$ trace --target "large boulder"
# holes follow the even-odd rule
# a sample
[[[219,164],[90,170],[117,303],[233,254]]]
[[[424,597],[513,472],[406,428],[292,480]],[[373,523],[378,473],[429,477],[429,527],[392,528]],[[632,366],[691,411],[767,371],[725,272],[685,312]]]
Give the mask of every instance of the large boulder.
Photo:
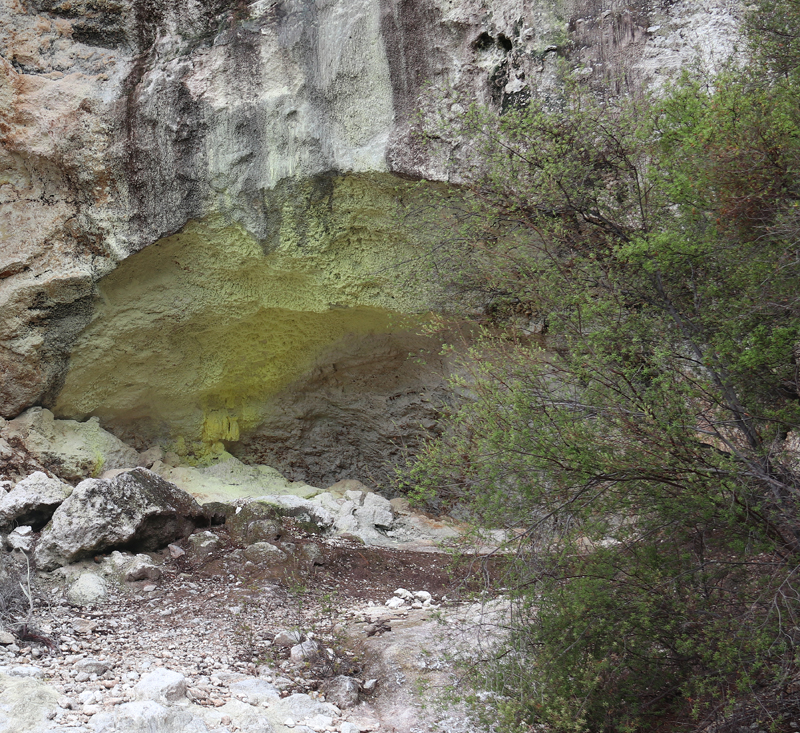
[[[51,522],[45,529],[35,550],[35,559],[39,569],[50,570],[99,552],[123,548],[138,551],[158,550],[176,539],[188,536],[203,519],[202,509],[192,497],[147,469],[138,468],[108,480],[88,479],[80,483],[55,512]]]
[[[382,531],[390,529],[393,525],[395,518],[394,509],[387,499],[375,493],[358,490],[348,490],[345,494],[345,500],[339,504],[334,526],[337,532],[351,534],[360,537],[366,542],[377,540]],[[334,511],[335,498],[320,498],[319,503]]]
[[[20,440],[29,454],[65,480],[77,480],[92,476],[96,477],[106,470],[136,467],[140,460],[138,452],[101,427],[98,418],[91,418],[85,422],[70,420],[55,420],[52,411],[38,407],[32,407],[17,418],[8,422],[3,431],[6,437]]]
[[[50,519],[56,509],[72,492],[72,486],[57,479],[49,477],[42,472],[35,472],[21,481],[8,493],[0,496],[0,531],[7,531],[16,525],[29,525],[35,530],[41,529]]]
[[[0,733],[36,733],[50,729],[52,725],[51,717],[57,708],[56,703],[60,695],[55,689],[31,677],[12,677],[0,673]]]

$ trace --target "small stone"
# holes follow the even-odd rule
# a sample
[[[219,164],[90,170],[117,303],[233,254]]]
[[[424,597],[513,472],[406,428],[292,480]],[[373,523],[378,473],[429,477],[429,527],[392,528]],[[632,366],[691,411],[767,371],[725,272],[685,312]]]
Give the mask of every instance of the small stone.
[[[385,606],[391,609],[399,608],[405,605],[405,601],[399,597],[394,597],[389,599],[385,602]]]
[[[406,589],[402,588],[399,588],[394,591],[394,595],[403,599],[403,600],[407,600],[411,601],[414,597],[416,595]]]
[[[97,623],[92,620],[80,618],[76,618],[71,621],[71,624],[75,632],[79,634],[90,634],[96,627]]]
[[[11,634],[4,631],[0,631],[0,645],[10,645],[15,643],[15,637]]]
[[[294,728],[296,724],[294,720],[291,718],[286,718],[283,723],[284,726],[290,728]]]
[[[376,688],[378,680],[376,679],[369,679],[363,684],[362,689],[366,692],[371,692]]]
[[[174,560],[185,555],[187,553],[182,548],[174,544],[169,544],[168,548],[170,555]]]
[[[92,674],[102,675],[110,668],[107,662],[91,658],[80,659],[75,665],[75,668],[81,672]]]
[[[32,527],[28,526],[16,527],[6,538],[6,543],[11,550],[21,550],[24,552],[29,552],[33,545],[34,540],[32,532]]]

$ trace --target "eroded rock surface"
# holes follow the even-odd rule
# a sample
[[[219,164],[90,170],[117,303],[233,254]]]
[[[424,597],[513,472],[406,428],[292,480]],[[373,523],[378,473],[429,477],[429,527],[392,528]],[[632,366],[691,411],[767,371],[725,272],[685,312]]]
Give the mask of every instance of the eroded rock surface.
[[[37,403],[70,418],[96,417],[141,448],[183,438],[193,451],[229,449],[316,486],[350,475],[379,475],[381,461],[422,431],[434,429],[447,363],[435,355],[426,366],[407,359],[408,354],[438,353],[436,340],[415,336],[416,317],[435,302],[436,283],[411,288],[426,227],[408,222],[431,198],[407,179],[452,180],[458,151],[422,145],[415,134],[418,109],[450,120],[463,113],[465,99],[507,106],[560,87],[557,58],[570,53],[597,86],[667,77],[701,48],[708,61],[731,51],[738,5],[731,0],[604,5],[570,0],[542,3],[423,0],[334,0],[327,3],[135,0],[96,3],[0,2],[0,339],[0,413],[9,419]]]
[[[51,522],[45,529],[34,552],[38,568],[49,570],[95,553],[119,547],[128,547],[143,550],[159,549],[175,539],[189,535],[197,523],[204,520],[201,508],[192,497],[146,469],[138,468],[110,480],[88,479],[80,483],[54,514]]]

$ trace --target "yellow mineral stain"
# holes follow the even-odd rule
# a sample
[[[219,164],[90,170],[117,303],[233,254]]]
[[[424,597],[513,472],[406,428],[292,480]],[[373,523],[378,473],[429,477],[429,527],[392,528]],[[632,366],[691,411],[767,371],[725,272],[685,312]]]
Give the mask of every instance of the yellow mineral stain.
[[[188,223],[183,229],[130,257],[100,282],[93,319],[77,341],[63,388],[53,410],[59,416],[80,419],[97,414],[103,421],[147,423],[152,431],[173,441],[180,437],[186,446],[201,441],[210,453],[218,452],[262,420],[264,403],[311,368],[342,338],[412,329],[427,307],[426,298],[404,285],[414,249],[392,213],[398,181],[387,174],[363,174],[311,181],[271,194],[265,205],[275,226],[269,241],[258,242],[240,226],[219,215]]]

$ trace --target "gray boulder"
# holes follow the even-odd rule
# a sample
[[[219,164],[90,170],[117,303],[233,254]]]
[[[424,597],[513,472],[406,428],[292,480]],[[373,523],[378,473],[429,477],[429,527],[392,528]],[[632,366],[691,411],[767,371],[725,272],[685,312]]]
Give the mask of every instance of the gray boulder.
[[[319,503],[293,495],[267,496],[259,497],[258,502],[273,506],[280,515],[294,518],[302,522],[313,523],[322,529],[326,529],[333,525],[334,517],[326,508]]]
[[[109,480],[88,479],[80,483],[55,512],[50,524],[44,530],[35,551],[37,567],[42,570],[51,570],[99,552],[122,547],[140,551],[156,550],[179,538],[187,537],[203,519],[202,509],[192,497],[147,469],[137,468]]]
[[[343,675],[339,675],[323,683],[321,690],[324,694],[327,702],[331,703],[342,709],[346,709],[354,706],[358,703],[360,686],[359,682],[353,678]]]
[[[346,491],[345,500],[341,506],[335,521],[335,529],[341,533],[348,533],[356,535],[367,541],[378,535],[380,531],[390,529],[394,521],[394,509],[389,501],[376,493],[359,491]]]
[[[234,696],[245,695],[249,704],[254,705],[261,705],[262,703],[280,699],[280,693],[276,687],[262,679],[249,678],[230,685],[230,691]]]
[[[35,531],[45,526],[57,508],[72,493],[72,487],[58,479],[48,477],[45,473],[38,471],[31,474],[21,481],[9,492],[0,497],[0,531],[6,531],[17,525],[31,525]]]

